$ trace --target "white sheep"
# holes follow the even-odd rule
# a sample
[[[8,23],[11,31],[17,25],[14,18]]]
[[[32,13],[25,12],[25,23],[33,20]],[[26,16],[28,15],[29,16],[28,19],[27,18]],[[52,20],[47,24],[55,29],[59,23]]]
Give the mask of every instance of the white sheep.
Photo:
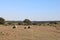
[[[14,24],[13,29],[18,27],[15,25]]]

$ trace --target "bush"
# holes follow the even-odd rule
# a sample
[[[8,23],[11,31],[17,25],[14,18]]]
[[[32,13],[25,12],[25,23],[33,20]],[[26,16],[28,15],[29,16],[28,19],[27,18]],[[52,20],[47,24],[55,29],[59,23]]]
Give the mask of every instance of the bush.
[[[12,23],[8,22],[9,25],[12,25]]]
[[[23,24],[19,22],[18,25],[22,25]]]
[[[27,25],[31,25],[32,23],[29,19],[25,19],[23,22],[27,24]]]
[[[37,23],[33,23],[33,25],[37,25]]]
[[[1,17],[0,18],[0,24],[4,24],[5,23],[5,19]]]
[[[54,22],[54,24],[59,24],[56,22]]]

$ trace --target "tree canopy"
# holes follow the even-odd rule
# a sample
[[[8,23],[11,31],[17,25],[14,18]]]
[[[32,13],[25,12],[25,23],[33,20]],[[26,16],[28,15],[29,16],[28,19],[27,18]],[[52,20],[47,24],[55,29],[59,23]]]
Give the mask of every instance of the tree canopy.
[[[0,18],[0,24],[4,24],[5,23],[5,19],[1,17]]]
[[[28,19],[24,19],[26,20],[22,21],[28,25],[32,24],[32,22]]]

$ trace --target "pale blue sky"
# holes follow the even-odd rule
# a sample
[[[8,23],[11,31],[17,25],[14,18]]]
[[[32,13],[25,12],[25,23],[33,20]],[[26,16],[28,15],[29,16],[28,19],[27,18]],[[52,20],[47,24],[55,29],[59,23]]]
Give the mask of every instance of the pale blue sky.
[[[0,0],[0,17],[2,17],[6,19],[7,20],[20,20],[29,19],[33,21],[36,21],[34,20],[39,21],[46,21],[50,20],[48,21],[53,20],[60,20],[60,0]]]

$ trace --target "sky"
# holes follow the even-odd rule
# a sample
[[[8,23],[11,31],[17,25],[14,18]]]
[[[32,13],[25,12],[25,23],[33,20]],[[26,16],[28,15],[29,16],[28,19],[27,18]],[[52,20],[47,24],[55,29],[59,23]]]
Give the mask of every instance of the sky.
[[[60,0],[0,0],[0,17],[2,17],[6,20],[20,20],[29,19],[33,21],[59,21],[60,19]]]

